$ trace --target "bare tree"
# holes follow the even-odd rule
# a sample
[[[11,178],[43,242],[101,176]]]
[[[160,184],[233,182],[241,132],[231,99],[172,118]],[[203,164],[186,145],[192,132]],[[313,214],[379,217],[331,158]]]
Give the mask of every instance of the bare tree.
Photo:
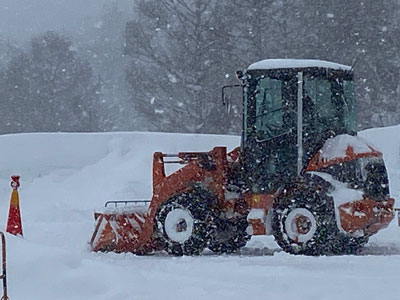
[[[129,22],[126,29],[126,52],[132,59],[127,74],[127,80],[131,88],[132,102],[152,125],[152,129],[165,131],[202,132],[211,132],[216,133],[227,132],[235,120],[227,117],[226,110],[220,105],[220,89],[228,74],[232,74],[234,70],[231,55],[233,49],[231,43],[229,30],[221,21],[222,7],[217,0],[194,0],[190,1],[172,0],[140,0],[137,7],[138,16],[136,20]]]

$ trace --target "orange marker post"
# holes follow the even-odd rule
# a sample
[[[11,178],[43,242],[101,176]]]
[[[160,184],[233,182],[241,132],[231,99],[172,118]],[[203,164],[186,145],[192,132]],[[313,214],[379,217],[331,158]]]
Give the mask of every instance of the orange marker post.
[[[10,205],[7,225],[6,232],[16,235],[20,235],[23,236],[22,227],[21,215],[20,213],[19,198],[18,189],[20,185],[19,178],[20,180],[20,176],[11,176],[12,181],[11,182],[11,187],[13,188],[10,201]]]

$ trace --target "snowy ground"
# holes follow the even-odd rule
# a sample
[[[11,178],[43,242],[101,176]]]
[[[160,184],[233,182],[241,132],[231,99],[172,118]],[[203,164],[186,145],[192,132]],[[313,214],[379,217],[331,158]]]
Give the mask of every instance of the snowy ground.
[[[400,269],[400,229],[395,221],[386,229],[374,236],[362,256],[315,257],[293,256],[280,251],[271,237],[252,239],[241,255],[219,256],[206,252],[202,257],[169,257],[163,254],[143,257],[127,254],[116,254],[90,253],[87,243],[94,228],[93,211],[102,207],[105,201],[113,199],[151,198],[151,164],[153,152],[206,151],[217,145],[226,145],[231,149],[239,144],[239,138],[230,136],[206,136],[148,133],[110,133],[106,134],[25,134],[0,136],[0,231],[5,229],[10,195],[9,176],[16,173],[22,176],[20,193],[24,238],[7,235],[9,296],[11,300],[26,299],[86,299],[231,299],[346,299],[400,299],[400,287],[397,282]],[[400,200],[400,126],[366,131],[360,134],[383,150],[385,160],[389,169],[392,196]]]

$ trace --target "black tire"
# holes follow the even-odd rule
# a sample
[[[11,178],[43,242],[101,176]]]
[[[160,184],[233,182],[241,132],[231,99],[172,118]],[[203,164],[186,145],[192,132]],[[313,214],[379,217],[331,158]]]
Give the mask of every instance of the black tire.
[[[241,217],[234,219],[230,220],[222,218],[216,218],[210,236],[210,240],[208,246],[209,249],[214,252],[219,254],[226,253],[232,253],[237,252],[240,248],[244,247],[250,238],[246,231],[248,224],[246,217]]]
[[[198,188],[174,196],[165,202],[160,208],[156,216],[157,243],[170,254],[177,256],[188,255],[200,255],[207,245],[210,231],[212,225],[213,213],[212,209],[215,202],[215,197],[209,192]]]
[[[294,254],[314,255],[324,255],[332,253],[332,248],[337,241],[337,237],[339,233],[335,218],[335,212],[333,199],[328,195],[327,190],[312,182],[307,183],[301,183],[284,190],[278,197],[274,205],[274,212],[272,225],[275,239],[282,249],[286,252]]]
[[[275,238],[284,251],[294,254],[315,255],[329,255],[358,254],[368,241],[368,236],[362,237],[354,237],[346,234],[339,231],[336,220],[334,202],[332,198],[329,194],[330,184],[316,176],[306,176],[307,182],[299,183],[281,193],[274,205],[273,229]],[[300,211],[299,216],[309,214],[310,219],[315,222],[315,231],[311,237],[307,236],[307,239],[300,240],[295,238],[288,231],[291,223],[290,215],[295,210]],[[309,212],[304,214],[305,210]]]
[[[332,248],[332,254],[339,255],[356,255],[361,253],[364,246],[368,243],[369,237],[354,237],[346,235],[339,233],[336,240],[334,245]]]

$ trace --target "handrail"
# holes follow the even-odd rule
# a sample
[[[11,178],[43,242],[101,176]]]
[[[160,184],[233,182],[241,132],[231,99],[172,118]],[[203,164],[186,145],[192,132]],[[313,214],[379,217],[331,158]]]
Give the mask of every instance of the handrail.
[[[138,200],[112,200],[105,202],[105,207],[106,207],[110,204],[114,204],[115,208],[116,206],[117,208],[118,204],[122,204],[122,203],[126,205],[130,203],[137,204],[142,203],[147,204],[151,202],[150,200],[146,200],[140,199]]]
[[[1,299],[2,300],[7,300],[9,299],[7,293],[7,288],[6,269],[6,245],[5,236],[3,232],[0,232],[2,244],[2,275],[0,275],[0,279],[4,280],[3,281],[3,295]]]
[[[232,84],[234,85],[229,85],[223,86],[221,91],[222,93],[222,104],[225,105],[228,103],[225,100],[225,89],[230,88],[238,87],[242,87],[243,89],[244,85],[242,84]]]

